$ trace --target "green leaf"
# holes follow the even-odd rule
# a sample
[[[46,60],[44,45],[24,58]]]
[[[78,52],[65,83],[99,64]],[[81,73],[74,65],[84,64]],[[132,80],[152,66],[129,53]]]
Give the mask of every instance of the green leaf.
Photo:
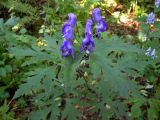
[[[25,94],[25,95],[29,93],[30,91],[34,90],[38,90],[43,88],[43,86],[41,82],[42,79],[46,80],[44,79],[50,80],[55,78],[54,69],[55,68],[51,66],[51,67],[42,68],[38,68],[33,71],[31,71],[25,74],[29,76],[25,79],[26,83],[20,85],[20,87],[16,92],[13,98],[14,99],[15,99]]]
[[[16,25],[19,21],[19,18],[18,18],[14,16],[10,16],[12,17],[8,19],[5,23],[7,25],[12,26]]]
[[[48,113],[49,115],[50,109],[48,108],[43,108],[43,109],[35,111],[36,112],[31,112],[29,116],[29,119],[32,120],[46,120],[47,118]]]
[[[76,120],[77,117],[80,116],[80,112],[73,107],[72,103],[76,101],[68,99],[67,99],[65,108],[62,114],[63,119],[64,118],[67,118],[69,120]]]
[[[148,119],[151,120],[158,119],[160,108],[160,100],[154,99],[149,99],[149,104],[150,106],[148,110]]]
[[[0,112],[1,120],[15,120],[14,117],[14,112],[10,112],[9,109],[9,105],[8,105],[6,100],[5,100],[4,104],[0,106]]]
[[[140,107],[144,104],[143,103],[141,100],[137,100],[134,104],[131,109],[131,113],[134,118],[139,118],[142,114]]]
[[[13,47],[10,49],[10,53],[14,55],[17,59],[20,59],[27,56],[27,57],[31,56],[35,56],[36,55],[36,51],[34,51],[28,48],[23,48]]]
[[[119,37],[114,35],[115,36],[108,37],[110,36],[105,36],[104,35],[105,39],[97,40],[95,40],[96,44],[96,48],[99,50],[102,50],[108,53],[112,51],[119,51],[128,52],[132,52],[137,53],[142,52],[142,50],[138,48],[134,45],[129,44],[124,42],[124,40]]]
[[[128,78],[124,75],[125,74],[121,72],[120,69],[119,69],[115,67],[110,65],[110,61],[109,61],[104,57],[106,56],[103,56],[99,55],[103,53],[95,54],[95,53],[91,55],[91,59],[93,60],[92,63],[94,62],[95,63],[99,66],[101,67],[104,72],[103,74],[104,76],[103,80],[106,81],[106,89],[108,89],[108,91],[111,87],[113,91],[118,92],[122,96],[128,97],[129,94],[132,90],[132,92],[138,90],[138,88],[135,83],[129,80],[126,79]]]
[[[91,66],[93,64],[97,65],[97,67],[101,67],[103,71],[103,76],[102,81],[106,81],[107,82],[103,84],[106,86],[106,91],[110,91],[110,90],[114,92],[118,92],[120,96],[129,97],[129,95],[131,92],[135,94],[138,94],[138,89],[139,89],[138,85],[134,84],[136,83],[128,79],[127,75],[123,72],[122,73],[122,68],[120,68],[118,62],[116,63],[113,62],[113,58],[107,57],[107,54],[111,52],[108,51],[123,51],[134,52],[136,53],[140,51],[139,49],[132,45],[126,44],[128,43],[119,42],[118,39],[119,41],[118,37],[108,38],[110,40],[106,40],[106,41],[102,39],[101,41],[96,42],[96,46],[94,51],[90,56],[90,62]],[[96,71],[94,71],[94,74],[98,72]],[[113,92],[109,93],[112,94],[112,93]],[[103,94],[103,91],[102,92]]]

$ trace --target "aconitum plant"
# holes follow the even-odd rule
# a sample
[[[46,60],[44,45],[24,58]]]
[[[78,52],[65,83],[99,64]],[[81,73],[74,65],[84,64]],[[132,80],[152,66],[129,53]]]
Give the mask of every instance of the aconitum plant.
[[[151,53],[152,60],[153,59],[157,58],[156,57],[155,49],[153,49]]]
[[[73,59],[74,57],[74,53],[72,43],[72,41],[66,40],[65,39],[62,43],[61,48],[63,58],[64,57],[69,56],[67,55],[71,55]]]
[[[158,9],[160,2],[160,0],[155,0],[155,5]]]
[[[147,23],[150,24],[154,24],[155,18],[155,13],[151,12],[148,16],[147,19]]]
[[[151,56],[153,60],[154,59],[156,58],[156,53],[154,48],[153,50],[150,46],[146,51],[145,55],[147,56]]]
[[[74,27],[76,24],[76,17],[73,13],[69,13],[68,16],[68,20],[63,24],[62,29],[63,41],[60,49],[62,53],[62,56],[65,57],[71,55],[73,59],[74,57],[73,43],[74,35]],[[93,52],[95,45],[94,41],[92,37],[94,36],[92,33],[92,25],[93,23],[91,19],[88,19],[86,23],[85,32],[85,37],[82,42],[82,45],[80,51],[86,51],[86,53],[90,53]],[[106,23],[100,14],[100,12],[101,12],[99,8],[95,8],[92,13],[92,14],[96,29],[95,31],[95,35],[96,37],[100,38],[101,36],[101,34],[100,33],[105,31],[107,29],[107,25]]]
[[[102,17],[100,13],[101,12],[99,8],[95,8],[92,13],[93,19],[96,26],[96,28],[95,33],[98,38],[102,37],[101,36],[100,32],[104,32],[107,28],[107,24],[106,23]]]
[[[151,54],[152,48],[150,46],[146,51],[145,55],[148,56],[149,56],[150,52]]]
[[[82,53],[83,50],[87,50],[89,53],[92,52],[95,46],[94,41],[92,38],[92,20],[90,19],[88,19],[86,23],[85,32],[85,37],[82,42],[82,46],[80,50]]]
[[[73,13],[69,13],[68,16],[68,21],[64,23],[64,26],[63,24],[62,29],[63,41],[60,49],[62,53],[62,56],[65,57],[69,55],[73,56],[71,57],[74,58],[73,42],[74,36],[74,27],[76,24],[76,17]]]

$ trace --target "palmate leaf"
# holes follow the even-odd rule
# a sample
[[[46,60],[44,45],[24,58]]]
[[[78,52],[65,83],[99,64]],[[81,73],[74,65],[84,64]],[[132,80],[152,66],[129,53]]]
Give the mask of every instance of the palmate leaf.
[[[131,109],[131,113],[132,117],[137,118],[138,118],[142,115],[141,108],[140,108],[144,103],[145,102],[141,100],[138,100],[134,101],[134,103]]]
[[[8,19],[5,23],[5,25],[12,26],[16,25],[20,20],[20,19],[14,16],[10,16],[12,17]]]
[[[148,110],[148,120],[151,120],[158,119],[160,108],[160,100],[156,99],[149,99],[149,103],[150,107]]]
[[[80,116],[80,112],[73,107],[72,103],[77,102],[73,99],[67,99],[65,108],[62,114],[63,119],[64,118],[67,118],[69,120],[76,120],[77,117]]]
[[[24,48],[12,47],[10,50],[10,54],[12,54],[18,59],[25,58],[23,57],[30,56],[35,56],[37,54],[36,51],[33,50],[28,48]]]
[[[50,79],[54,79],[55,78],[54,67],[52,66],[50,67],[38,68],[33,71],[28,72],[26,75],[28,76],[25,80],[26,83],[20,85],[20,87],[16,92],[13,98],[14,99],[15,99],[25,94],[29,94],[28,93],[33,90],[38,90],[43,88],[43,86],[41,82],[42,79],[46,77],[46,78]]]
[[[59,107],[60,99],[56,99],[59,97],[56,97],[58,93],[60,95],[61,92],[57,91],[54,91],[55,95],[54,93],[54,97],[51,98],[53,99],[49,99],[43,100],[43,104],[40,105],[38,102],[39,109],[30,113],[29,118],[32,120],[38,120],[36,119],[41,120],[46,120],[47,118],[51,120],[57,120],[57,118],[60,114],[60,109]],[[43,98],[43,97],[38,98],[36,97],[37,100],[39,100]]]
[[[129,97],[129,93],[137,91],[136,93],[138,93],[138,86],[132,81],[128,80],[127,76],[123,73],[122,73],[120,68],[117,66],[120,66],[115,64],[117,63],[113,63],[111,58],[107,57],[107,53],[109,53],[109,51],[116,51],[134,52],[136,53],[141,51],[136,47],[132,45],[126,44],[128,43],[123,43],[123,41],[119,41],[118,37],[114,37],[112,38],[108,38],[107,40],[103,40],[103,39],[96,42],[96,47],[94,51],[94,53],[92,53],[90,57],[91,57],[91,64],[94,64],[101,67],[103,71],[103,77],[104,75],[103,81],[106,81],[106,90],[112,89],[110,90],[117,92],[118,92],[120,96],[127,97]],[[96,70],[95,73],[97,72]],[[117,44],[116,42],[117,40]]]
[[[43,61],[47,60],[52,61],[54,60],[54,57],[50,55],[46,52],[42,52],[41,49],[35,46],[33,48],[29,48],[23,47],[25,48],[19,47],[12,47],[10,50],[10,54],[14,55],[17,59],[21,59],[27,57],[33,57],[30,59],[33,59],[39,61]]]
[[[50,109],[48,108],[43,108],[43,109],[35,111],[36,112],[31,112],[29,116],[29,119],[32,120],[46,120],[48,113],[49,115]]]
[[[119,61],[118,59],[118,64],[119,64],[121,68],[126,69],[134,69],[138,71],[143,71],[148,63],[149,62],[143,61],[142,62],[142,57],[141,59],[142,55],[143,55],[145,54],[140,54],[138,55],[129,53],[129,54],[124,55]]]
[[[103,80],[106,81],[106,90],[110,90],[110,89],[114,91],[119,93],[120,96],[128,97],[129,96],[129,92],[132,91],[138,90],[138,87],[131,81],[127,80],[127,78],[118,68],[118,67],[116,68],[115,66],[111,66],[110,61],[104,59],[107,59],[103,56],[100,56],[101,53],[98,54],[98,55],[94,53],[95,54],[91,55],[91,59],[94,60],[91,62],[93,62],[99,66],[101,66],[101,67],[104,72],[103,74],[104,76]]]
[[[106,54],[107,53],[108,53],[112,51],[119,51],[128,52],[139,53],[143,51],[134,45],[130,45],[132,44],[125,43],[123,39],[115,35],[110,37],[111,36],[107,36],[105,33],[104,39],[99,40],[95,40],[96,44],[96,48],[99,50],[103,50],[103,54],[105,49]]]
[[[114,36],[115,37],[108,38],[106,36],[106,40],[102,39],[103,40],[94,41],[96,42],[96,46],[94,52],[90,55],[90,59],[89,62],[90,63],[93,74],[95,74],[100,73],[99,66],[102,70],[102,78],[100,82],[99,83],[99,91],[103,97],[103,101],[95,106],[97,107],[95,108],[99,108],[102,110],[101,115],[104,120],[108,118],[112,117],[112,115],[116,114],[116,117],[120,118],[121,117],[125,114],[126,109],[124,103],[117,100],[113,102],[112,98],[116,97],[117,95],[121,97],[128,98],[132,94],[136,94],[136,96],[140,96],[138,91],[139,87],[135,82],[128,79],[128,74],[127,70],[131,68],[133,68],[137,70],[140,66],[137,65],[135,68],[133,63],[137,61],[137,54],[142,52],[140,49],[135,46],[125,43],[120,39],[118,37]],[[124,57],[118,58],[115,56],[108,56],[109,52],[110,54],[112,52],[122,52]],[[106,103],[111,107],[111,109],[107,109],[107,107],[103,105]],[[134,62],[132,63],[128,63],[127,58],[131,61]],[[95,69],[92,69],[92,65],[93,67]],[[135,56],[136,57],[131,57],[131,56]],[[127,64],[124,63],[126,62]]]
[[[12,120],[10,119],[15,120],[14,117],[15,117],[14,112],[10,111],[9,110],[9,105],[8,105],[6,100],[5,100],[3,105],[0,106],[0,112],[1,120]]]

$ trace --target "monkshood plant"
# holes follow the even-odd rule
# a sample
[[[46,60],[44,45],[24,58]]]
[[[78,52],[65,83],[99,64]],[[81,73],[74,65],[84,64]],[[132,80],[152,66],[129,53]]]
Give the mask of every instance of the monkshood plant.
[[[30,101],[34,107],[34,110],[28,116],[29,119],[34,120],[48,119],[55,120],[61,120],[65,119],[69,120],[84,119],[100,119],[105,120],[113,118],[114,119],[120,119],[124,118],[129,119],[133,119],[135,110],[130,111],[130,106],[132,106],[133,101],[129,100],[133,98],[143,100],[145,99],[140,93],[140,85],[134,80],[139,76],[146,66],[146,62],[140,57],[145,54],[143,50],[139,49],[137,46],[124,42],[125,40],[115,35],[111,35],[106,32],[107,26],[106,21],[101,17],[101,12],[99,8],[95,8],[92,13],[93,18],[89,18],[86,23],[84,35],[84,39],[81,39],[83,35],[80,37],[76,37],[77,40],[74,39],[77,34],[74,29],[75,28],[77,19],[75,14],[71,13],[68,14],[68,20],[63,24],[61,32],[55,32],[54,36],[44,35],[44,37],[39,38],[43,44],[38,46],[34,40],[32,44],[20,46],[14,46],[10,48],[10,54],[17,59],[23,59],[22,68],[25,68],[26,73],[23,75],[22,80],[24,83],[20,85],[13,98],[14,99],[18,99],[19,97],[26,96],[31,99]]]
[[[158,119],[160,108],[160,97],[158,94],[160,89],[159,85],[160,71],[160,63],[159,58],[160,54],[160,33],[159,35],[160,27],[160,21],[158,21],[158,14],[160,10],[160,0],[155,0],[154,9],[154,11],[151,11],[146,18],[146,16],[139,17],[141,18],[139,19],[138,19],[141,23],[140,29],[139,33],[144,37],[140,37],[141,42],[140,44],[141,46],[144,50],[144,56],[142,56],[142,60],[143,58],[146,62],[147,60],[147,65],[142,73],[143,78],[145,82],[145,90],[143,90],[143,92],[147,98],[142,104],[140,99],[136,99],[135,101],[135,105],[134,104],[133,109],[134,109],[138,108],[136,106],[145,106],[147,109],[146,113],[149,120],[156,119]],[[145,113],[140,110],[139,110],[138,114],[135,114],[135,117],[140,118]]]

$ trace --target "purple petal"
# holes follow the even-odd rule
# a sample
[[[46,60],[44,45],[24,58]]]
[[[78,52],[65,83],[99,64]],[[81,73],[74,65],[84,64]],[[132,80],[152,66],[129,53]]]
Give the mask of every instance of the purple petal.
[[[102,32],[104,32],[107,28],[107,24],[106,23],[103,19],[97,23],[96,26],[97,31]]]
[[[148,16],[147,19],[147,23],[149,24],[153,24],[155,20],[155,13],[151,12]]]
[[[82,46],[80,50],[81,52],[86,49],[88,45],[90,40],[89,41],[89,37],[85,37],[82,42]]]
[[[145,55],[148,56],[149,56],[150,52],[151,54],[152,48],[150,46],[146,51]]]
[[[95,46],[94,42],[92,38],[92,36],[87,35],[83,40],[82,42],[82,46],[80,50],[81,52],[85,50],[89,50],[87,51],[92,52]]]
[[[74,38],[74,31],[72,27],[67,25],[68,24],[64,24],[62,28],[62,33],[64,38],[68,40],[71,40],[71,42]]]
[[[156,57],[155,49],[154,48],[151,54],[152,59],[155,59]]]
[[[90,19],[88,19],[86,23],[85,31],[85,35],[88,35],[86,34],[91,35],[92,33],[92,20]]]
[[[96,38],[101,38],[101,32],[100,34],[99,30],[95,30],[95,34]]]
[[[72,27],[74,27],[76,24],[76,17],[73,13],[69,13],[68,15],[68,19],[67,23]]]
[[[95,23],[96,23],[102,19],[102,18],[100,14],[100,9],[99,8],[95,8],[92,13],[93,18]]]
[[[155,0],[155,5],[158,9],[160,2],[160,0]]]
[[[91,40],[88,47],[88,51],[91,52],[94,50],[95,44],[93,40]]]
[[[74,53],[72,45],[72,42],[67,40],[64,40],[62,43],[60,50],[62,51],[62,56],[65,57],[69,55],[72,55],[72,58],[74,58]]]

